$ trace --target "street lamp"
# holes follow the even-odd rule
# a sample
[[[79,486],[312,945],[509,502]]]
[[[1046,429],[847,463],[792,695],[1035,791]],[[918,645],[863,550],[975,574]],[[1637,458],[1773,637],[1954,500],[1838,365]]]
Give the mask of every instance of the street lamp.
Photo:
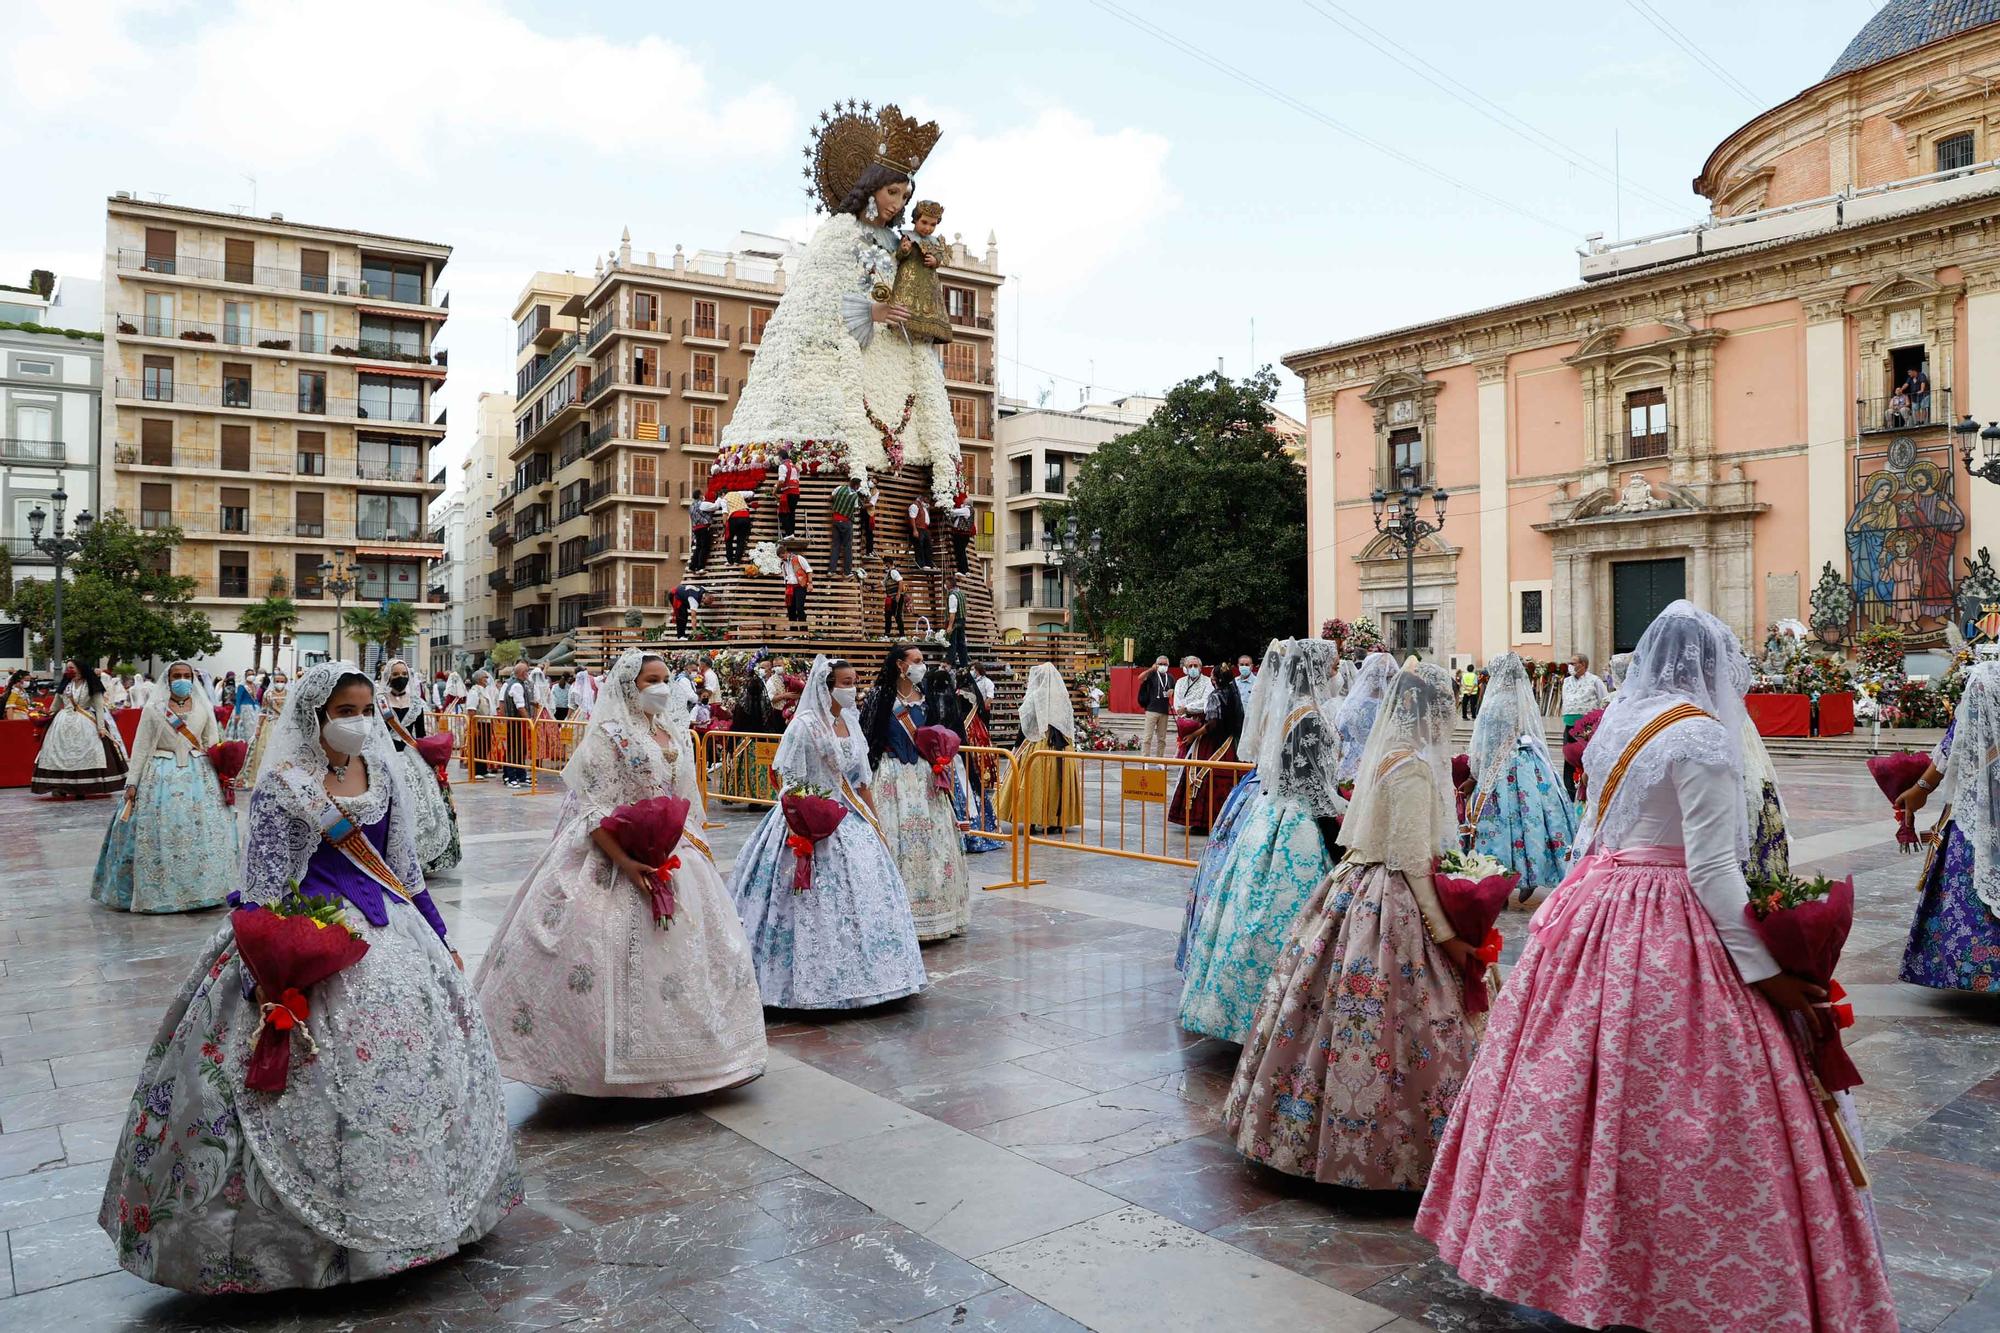
[[[342,604],[346,595],[353,591],[355,584],[343,554],[337,552],[334,559],[322,559],[318,567],[324,591],[332,595],[336,603],[336,613],[334,629],[334,661],[343,661],[342,614]]]
[[[1376,531],[1387,535],[1403,553],[1406,570],[1406,607],[1404,624],[1406,637],[1414,638],[1414,556],[1420,542],[1442,530],[1446,517],[1448,494],[1441,488],[1419,482],[1418,468],[1406,464],[1398,472],[1401,488],[1393,494],[1378,488],[1370,494]],[[1435,523],[1418,518],[1418,503],[1427,494],[1434,504]]]
[[[1982,429],[1971,414],[1967,413],[1949,429],[1956,435],[1968,474],[2000,485],[2000,422],[1992,422]],[[1975,433],[1983,446],[1983,461],[1976,467],[1973,441]]]
[[[64,568],[67,561],[80,551],[95,519],[87,509],[79,511],[75,519],[73,536],[65,536],[65,514],[68,495],[60,486],[49,496],[55,510],[52,535],[45,540],[42,535],[48,515],[38,503],[28,514],[31,546],[51,558],[54,565],[53,643],[53,671],[59,680],[64,654],[63,615]]]

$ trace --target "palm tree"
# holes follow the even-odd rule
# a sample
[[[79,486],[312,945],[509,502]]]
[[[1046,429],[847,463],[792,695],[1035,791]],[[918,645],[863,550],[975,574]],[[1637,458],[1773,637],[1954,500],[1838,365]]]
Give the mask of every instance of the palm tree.
[[[382,613],[373,607],[362,606],[348,609],[344,612],[343,620],[348,636],[355,645],[355,662],[365,664],[368,646],[373,643],[382,642],[384,638]]]
[[[253,635],[253,670],[260,669],[264,644],[268,637],[271,645],[273,669],[277,668],[280,646],[284,637],[297,622],[299,615],[296,604],[289,598],[287,581],[281,575],[272,577],[265,598],[245,609],[238,615],[237,630]]]
[[[417,614],[413,603],[396,600],[388,602],[378,614],[381,625],[379,640],[383,645],[386,655],[396,656],[403,644],[414,637],[417,627]]]

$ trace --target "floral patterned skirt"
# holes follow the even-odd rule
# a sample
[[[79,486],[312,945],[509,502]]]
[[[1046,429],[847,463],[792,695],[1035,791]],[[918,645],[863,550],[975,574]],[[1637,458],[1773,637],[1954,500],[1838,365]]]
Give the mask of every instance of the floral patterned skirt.
[[[1429,935],[1416,903],[1401,875],[1380,866],[1347,862],[1321,883],[1294,922],[1291,937],[1264,996],[1225,1106],[1224,1120],[1243,1155],[1281,1171],[1352,1189],[1422,1190],[1455,1099],[1471,1066],[1484,1016],[1465,1014],[1462,979]]]
[[[1778,1011],[1741,981],[1674,848],[1621,851],[1624,861],[1572,880],[1539,912],[1520,962],[1509,974],[1439,1152],[1415,1228],[1465,1280],[1489,1293],[1592,1328],[1617,1323],[1651,1329],[1840,1330],[1845,1333],[1892,1333],[1897,1317],[1869,1217]]]
[[[1516,748],[1482,807],[1473,850],[1494,857],[1520,876],[1520,896],[1525,902],[1537,888],[1555,888],[1566,875],[1576,830],[1576,812],[1562,788],[1559,775],[1533,751]]]
[[[112,1162],[99,1220],[126,1269],[151,1282],[201,1294],[324,1287],[388,1275],[446,1257],[487,1233],[523,1196],[490,1041],[468,984],[431,928],[413,908],[392,904],[387,925],[374,928],[350,910],[345,918],[371,945],[359,962],[313,989],[308,1023],[318,1054],[294,1035],[288,1089],[276,1094],[248,1091],[242,1081],[261,1013],[244,992],[245,977],[227,924],[214,935],[167,1014],[141,1073]]]
[[[217,906],[242,883],[242,855],[235,810],[224,803],[219,784],[205,757],[194,756],[184,765],[175,757],[155,754],[138,760],[137,793],[128,819],[121,804],[111,817],[93,878],[92,899],[115,910],[145,913],[199,911]]]
[[[918,940],[933,941],[964,933],[970,925],[970,887],[964,847],[949,794],[935,790],[932,770],[926,765],[905,763],[886,755],[876,770],[872,793],[883,837],[891,851],[907,892]]]
[[[1217,815],[1187,893],[1185,918],[1177,946],[1175,965],[1177,971],[1185,972],[1190,940],[1217,878],[1227,862],[1245,813],[1261,790],[1261,782],[1254,768],[1236,784]]]
[[[1940,835],[1944,840],[1941,850],[1933,858],[1920,888],[1920,897],[1899,974],[1903,981],[1931,987],[1987,993],[2000,992],[2000,919],[1973,890],[1973,850],[1954,821]]]
[[[424,860],[426,873],[443,873],[455,868],[460,860],[457,823],[449,792],[438,780],[435,771],[413,746],[407,746],[396,755],[414,806],[413,835],[417,852]]]

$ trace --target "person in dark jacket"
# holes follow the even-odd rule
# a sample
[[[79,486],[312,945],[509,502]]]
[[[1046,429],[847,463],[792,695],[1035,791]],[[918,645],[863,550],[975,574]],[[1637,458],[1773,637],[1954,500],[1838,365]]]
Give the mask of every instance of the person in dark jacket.
[[[1142,736],[1142,753],[1149,757],[1165,757],[1172,754],[1176,746],[1173,722],[1169,715],[1173,697],[1173,683],[1169,659],[1160,654],[1151,670],[1141,680],[1138,690],[1138,701],[1145,715]]]

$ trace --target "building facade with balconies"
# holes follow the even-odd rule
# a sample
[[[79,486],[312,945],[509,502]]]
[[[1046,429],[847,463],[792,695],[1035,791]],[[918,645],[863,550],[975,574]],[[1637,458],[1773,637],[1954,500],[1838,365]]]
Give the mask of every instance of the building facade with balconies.
[[[85,510],[99,513],[101,401],[103,379],[102,290],[97,280],[61,277],[38,269],[23,287],[0,285],[0,530],[15,578],[49,578],[54,573],[50,561],[32,547],[29,513],[38,507],[52,516],[56,491],[64,492],[68,519]],[[0,669],[27,666],[30,647],[21,626],[0,614]]]
[[[1072,591],[1041,508],[1045,502],[1063,500],[1079,466],[1103,444],[1145,423],[1163,400],[1134,396],[1066,411],[1039,407],[1003,413],[997,427],[998,470],[1004,494],[996,499],[1001,513],[998,536],[996,605],[1001,632],[1068,628]]]
[[[588,484],[588,468],[584,461],[588,428],[585,406],[595,390],[594,365],[584,346],[583,297],[593,284],[590,278],[571,273],[538,272],[526,284],[514,308],[517,359],[512,430],[499,472],[499,485],[483,540],[494,555],[483,589],[503,630],[495,638],[518,640],[531,658],[545,654],[561,638],[560,610],[565,598],[582,594],[585,584],[580,563],[558,576],[559,515],[568,507],[580,518],[581,506],[570,503]]]
[[[432,541],[427,509],[440,490],[429,455],[446,430],[432,400],[446,378],[445,359],[433,342],[449,311],[435,284],[452,251],[446,244],[143,201],[121,194],[108,201],[105,265],[105,436],[114,456],[104,500],[144,528],[178,526],[185,538],[173,557],[174,572],[195,578],[195,603],[224,637],[220,666],[247,666],[249,637],[232,632],[238,613],[282,582],[299,606],[295,669],[331,650],[335,605],[321,582],[322,561],[349,566],[355,586],[347,605],[404,599],[428,612],[426,565],[443,553]]]
[[[463,608],[459,653],[462,661],[472,668],[483,662],[501,636],[491,632],[490,625],[498,617],[497,596],[490,582],[500,555],[490,538],[501,493],[511,480],[510,454],[513,446],[516,399],[512,393],[483,392],[478,396],[475,438],[463,467],[464,519],[464,550],[454,562],[455,577],[449,590]]]
[[[1309,622],[1369,615],[1397,647],[1461,661],[1510,650],[1547,659],[1628,651],[1665,602],[1683,594],[1722,617],[1747,644],[1763,644],[1767,625],[1793,617],[1848,640],[1877,623],[1900,627],[1913,645],[1940,644],[1965,611],[1957,586],[1967,558],[2000,543],[2000,489],[1962,468],[1964,450],[1988,447],[1961,427],[1965,413],[2000,418],[2000,126],[1989,91],[2000,70],[2000,2],[1894,0],[1876,12],[1821,81],[1725,138],[1694,183],[1714,213],[1694,229],[1585,247],[1579,287],[1287,356],[1307,390]],[[1415,613],[1406,613],[1405,559],[1375,524],[1406,478],[1453,494],[1444,529],[1415,553]]]

